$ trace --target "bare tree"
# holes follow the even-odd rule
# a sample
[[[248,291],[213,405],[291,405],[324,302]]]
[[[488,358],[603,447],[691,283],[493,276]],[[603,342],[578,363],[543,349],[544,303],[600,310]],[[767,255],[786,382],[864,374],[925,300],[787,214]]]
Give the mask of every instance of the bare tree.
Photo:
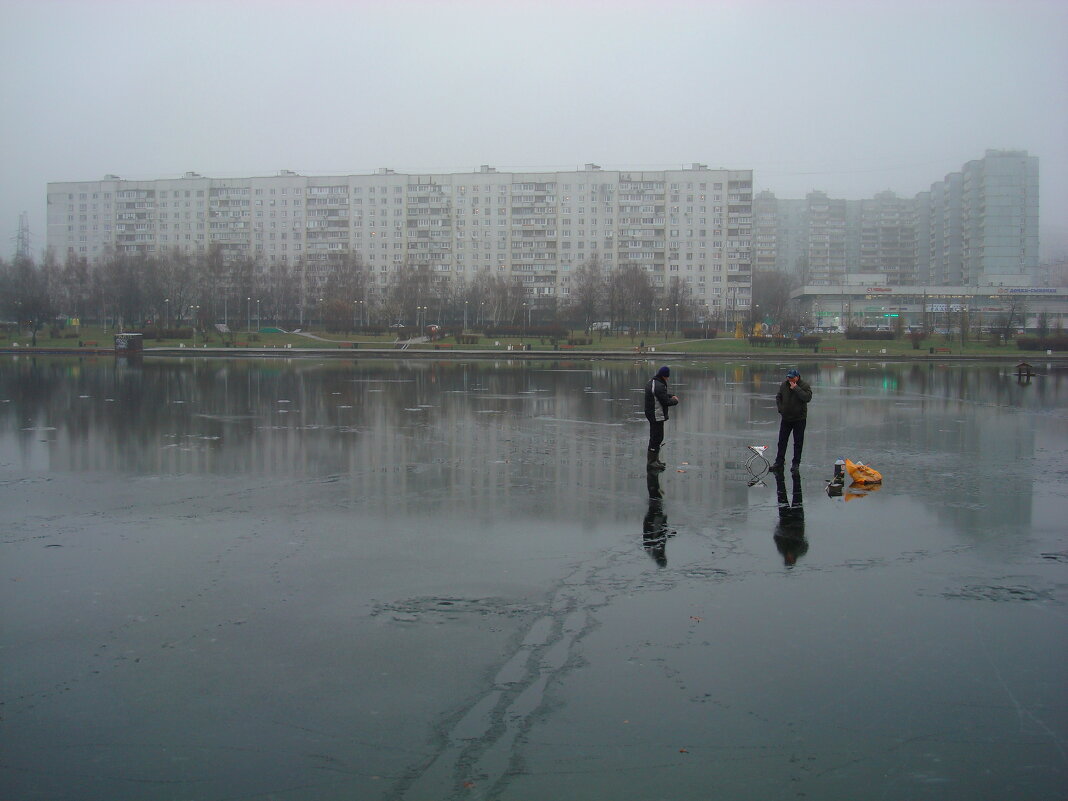
[[[69,316],[81,318],[85,315],[91,284],[89,265],[88,260],[83,256],[77,256],[72,249],[68,254],[63,268],[61,280],[64,291],[64,306]]]
[[[634,324],[641,321],[643,317],[647,320],[650,313],[656,306],[656,293],[647,272],[635,263],[626,263],[610,274],[607,281],[609,304],[609,318],[614,323],[627,323]]]
[[[48,247],[45,252],[43,260],[39,267],[49,305],[54,315],[66,306],[62,280],[62,269],[58,263],[53,248]]]
[[[569,312],[571,319],[587,330],[603,311],[606,299],[606,288],[604,272],[598,255],[594,254],[576,270],[572,278],[569,299]]]
[[[262,311],[273,322],[283,324],[287,321],[294,321],[298,319],[301,298],[300,277],[287,262],[275,261],[270,264],[267,274],[266,289],[261,293],[265,296]]]
[[[1000,315],[1000,331],[1003,341],[1007,342],[1011,340],[1017,330],[1025,327],[1028,310],[1026,299],[1012,294],[1010,298],[1009,309]]]
[[[472,306],[478,305],[478,320],[483,324],[515,323],[522,308],[526,295],[522,285],[493,272],[488,267],[477,273],[470,286],[469,297]]]
[[[142,318],[144,277],[148,268],[148,259],[143,251],[129,252],[110,248],[98,266],[101,289],[115,317],[117,326],[123,327]]]
[[[396,322],[406,323],[410,319],[413,323],[422,316],[419,311],[423,306],[428,306],[432,296],[432,273],[427,265],[413,266],[406,264],[391,273],[391,281],[387,289],[382,309],[391,323]]]
[[[199,251],[195,257],[196,292],[201,308],[206,316],[213,321],[218,317],[217,308],[218,302],[222,300],[228,288],[226,278],[227,268],[225,255],[218,243],[212,243],[206,252]]]
[[[790,294],[793,287],[793,278],[785,273],[773,271],[758,271],[753,274],[752,296],[753,306],[759,305],[763,315],[780,324],[785,324],[792,319]]]
[[[350,304],[357,301],[366,300],[369,277],[369,271],[359,254],[348,251],[344,251],[329,262],[325,290],[326,296],[348,301]]]
[[[163,319],[165,325],[170,325],[172,321],[180,325],[188,315],[189,308],[194,302],[194,265],[189,255],[177,246],[161,254],[157,264],[160,285],[163,295],[163,308],[161,314],[158,310],[156,314]]]
[[[0,297],[5,315],[15,319],[20,329],[28,323],[30,327],[33,345],[36,345],[37,332],[55,313],[48,290],[47,279],[44,273],[30,257],[17,255],[11,264],[0,262]]]

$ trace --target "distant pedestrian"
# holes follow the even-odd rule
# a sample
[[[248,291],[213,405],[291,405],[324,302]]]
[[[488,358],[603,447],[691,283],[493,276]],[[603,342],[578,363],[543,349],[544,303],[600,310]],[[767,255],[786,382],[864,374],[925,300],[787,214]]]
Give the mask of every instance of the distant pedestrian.
[[[659,459],[659,453],[664,437],[664,423],[669,419],[668,408],[679,403],[678,396],[668,394],[667,385],[671,370],[666,366],[662,366],[652,378],[647,382],[645,390],[645,416],[649,422],[650,430],[647,457],[647,469],[663,469],[667,466]]]
[[[776,458],[770,469],[777,472],[783,471],[785,455],[789,438],[793,435],[793,455],[791,469],[796,472],[799,468],[803,448],[807,416],[807,408],[813,393],[810,385],[802,379],[797,369],[792,369],[787,372],[787,376],[780,386],[776,395],[777,409],[781,417]]]

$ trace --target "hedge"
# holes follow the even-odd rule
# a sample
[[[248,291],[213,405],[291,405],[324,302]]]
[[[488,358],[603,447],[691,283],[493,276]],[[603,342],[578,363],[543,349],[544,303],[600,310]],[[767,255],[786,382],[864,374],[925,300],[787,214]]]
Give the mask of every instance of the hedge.
[[[692,339],[709,339],[716,338],[718,332],[716,328],[683,328],[682,331],[683,338]]]
[[[1068,335],[1056,335],[1044,337],[1020,337],[1016,339],[1017,346],[1020,350],[1037,351],[1046,350],[1061,351],[1068,350]]]
[[[520,337],[557,338],[563,338],[569,335],[568,329],[558,325],[540,325],[527,326],[490,326],[485,328],[483,332],[486,337],[491,338]]]
[[[881,331],[851,327],[846,330],[846,339],[859,340],[891,340],[895,339],[895,333],[892,331]]]

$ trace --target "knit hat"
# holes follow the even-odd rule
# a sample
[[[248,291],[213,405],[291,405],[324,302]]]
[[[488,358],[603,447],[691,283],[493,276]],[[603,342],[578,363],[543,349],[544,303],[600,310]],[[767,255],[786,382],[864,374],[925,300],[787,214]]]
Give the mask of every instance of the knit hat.
[[[670,370],[668,366],[661,366],[656,374],[659,377],[665,377],[665,378],[670,376]]]
[[[795,369],[791,369],[786,374],[787,378],[795,378],[793,377],[800,378],[800,373]]]

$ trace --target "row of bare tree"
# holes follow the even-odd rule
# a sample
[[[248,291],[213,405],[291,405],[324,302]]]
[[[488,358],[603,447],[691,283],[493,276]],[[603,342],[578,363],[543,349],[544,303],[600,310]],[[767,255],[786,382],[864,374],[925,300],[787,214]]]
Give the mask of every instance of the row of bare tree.
[[[62,264],[48,252],[39,264],[27,256],[0,262],[0,312],[4,319],[44,325],[57,318],[78,318],[84,322],[133,326],[153,322],[162,326],[228,324],[234,331],[266,323],[284,326],[326,326],[340,331],[371,325],[438,323],[453,326],[560,324],[587,329],[596,321],[645,329],[687,326],[707,311],[695,302],[686,284],[676,279],[661,287],[654,284],[647,271],[631,263],[610,271],[595,257],[582,264],[567,278],[565,296],[530,292],[538,286],[487,267],[469,281],[444,278],[427,267],[403,266],[390,272],[387,285],[376,282],[374,273],[356,254],[344,253],[331,260],[260,264],[248,259],[226,259],[218,248],[194,255],[176,249],[157,255],[111,251],[94,263],[72,253]]]

